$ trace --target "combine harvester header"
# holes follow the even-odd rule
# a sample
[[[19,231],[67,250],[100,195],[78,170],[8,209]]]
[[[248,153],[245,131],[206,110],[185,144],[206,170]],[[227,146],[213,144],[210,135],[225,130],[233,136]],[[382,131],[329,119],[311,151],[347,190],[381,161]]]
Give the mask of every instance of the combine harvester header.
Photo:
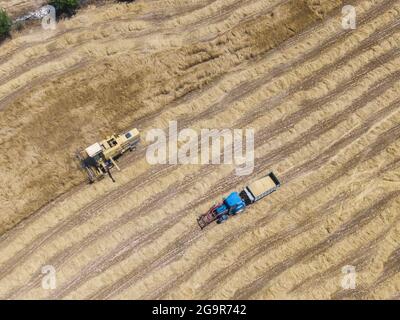
[[[233,192],[220,203],[215,205],[206,213],[200,216],[197,220],[200,227],[202,229],[216,220],[219,224],[227,220],[231,216],[235,215],[245,210],[246,207],[256,202],[275,191],[280,187],[280,182],[273,172],[270,172],[269,174],[245,187],[240,193],[236,192]]]

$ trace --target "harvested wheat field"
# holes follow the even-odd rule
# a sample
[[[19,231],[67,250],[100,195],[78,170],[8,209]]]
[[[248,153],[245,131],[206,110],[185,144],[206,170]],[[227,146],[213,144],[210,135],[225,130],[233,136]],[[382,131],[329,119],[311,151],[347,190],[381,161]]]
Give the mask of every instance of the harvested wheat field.
[[[59,21],[55,31],[44,30],[38,26],[16,32],[0,45],[0,232],[0,299],[215,299],[298,299],[400,299],[400,2],[396,0],[359,0],[345,2],[357,8],[357,29],[342,28],[342,0],[145,0],[128,3],[109,2],[80,9],[75,16]],[[234,165],[150,165],[146,159],[146,132],[153,128],[167,128],[170,120],[176,120],[180,128],[253,128],[255,132],[255,169],[251,176],[236,176]],[[119,160],[122,171],[114,173],[115,184],[109,178],[90,185],[74,158],[75,150],[93,143],[113,132],[120,132],[135,126],[142,132],[142,141],[138,149]],[[238,190],[271,170],[280,178],[282,184],[279,190],[221,225],[213,224],[201,231],[195,219],[231,191]],[[42,266],[53,265],[58,276],[55,290],[42,289]],[[355,290],[342,289],[342,267],[352,265],[358,274]],[[28,6],[36,1],[13,1]]]

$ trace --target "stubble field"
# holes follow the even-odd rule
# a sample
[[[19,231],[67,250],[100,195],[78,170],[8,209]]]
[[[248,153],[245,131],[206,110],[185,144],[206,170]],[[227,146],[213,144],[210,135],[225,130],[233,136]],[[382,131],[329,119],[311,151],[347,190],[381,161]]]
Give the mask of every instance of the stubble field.
[[[400,94],[400,3],[395,0],[368,0],[348,1],[357,9],[357,29],[346,31],[341,26],[343,1],[253,0],[156,0],[108,4],[83,9],[70,19],[60,21],[55,31],[43,30],[39,27],[21,31],[0,45],[0,233],[0,298],[94,299],[225,298],[247,299],[300,298],[337,299],[360,298],[400,298]],[[122,172],[115,173],[116,183],[107,179],[90,186],[72,157],[77,148],[89,145],[111,133],[137,127],[144,135],[151,128],[167,128],[170,120],[177,120],[180,128],[255,128],[255,169],[251,176],[236,176],[233,165],[150,165],[146,160],[146,142],[120,161]],[[272,169],[282,181],[282,188],[222,225],[212,225],[201,231],[196,222],[197,217],[230,191],[237,190]],[[356,290],[342,290],[342,266],[353,265],[358,273]],[[53,265],[57,272],[57,289],[45,291],[41,285],[44,265]]]

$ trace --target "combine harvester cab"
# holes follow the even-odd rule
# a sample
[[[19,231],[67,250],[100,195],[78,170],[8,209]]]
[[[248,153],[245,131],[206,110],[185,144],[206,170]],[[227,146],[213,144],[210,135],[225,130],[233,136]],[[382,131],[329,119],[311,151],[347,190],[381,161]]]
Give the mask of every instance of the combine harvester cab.
[[[76,156],[78,159],[82,168],[87,172],[90,184],[101,179],[108,174],[113,181],[115,182],[110,170],[115,166],[119,172],[120,169],[115,160],[122,156],[125,152],[129,150],[131,151],[135,149],[140,140],[140,132],[135,128],[121,135],[113,135],[98,143],[92,145],[81,151],[77,151]]]
[[[280,182],[273,172],[270,172],[269,174],[245,187],[240,193],[236,192],[233,192],[226,198],[222,202],[211,207],[208,212],[200,216],[197,220],[200,227],[202,229],[208,225],[215,221],[219,224],[224,222],[230,217],[245,210],[246,207],[260,200],[275,191],[280,187]]]

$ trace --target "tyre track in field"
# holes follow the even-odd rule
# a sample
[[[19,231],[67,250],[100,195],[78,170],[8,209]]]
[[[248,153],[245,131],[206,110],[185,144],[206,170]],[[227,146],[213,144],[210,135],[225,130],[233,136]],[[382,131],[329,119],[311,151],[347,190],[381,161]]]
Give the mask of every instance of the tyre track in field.
[[[353,251],[345,257],[338,263],[330,267],[323,272],[318,273],[306,279],[293,287],[289,292],[299,294],[301,289],[303,293],[305,289],[306,290],[311,290],[312,283],[327,281],[329,280],[329,277],[335,277],[341,270],[343,266],[348,265],[356,266],[356,270],[364,270],[368,265],[371,259],[373,259],[374,255],[378,249],[380,242],[385,240],[385,238],[389,232],[391,227],[389,226],[381,231],[376,237],[362,245],[362,246]],[[396,218],[396,223],[398,220]]]
[[[157,18],[152,18],[147,14],[141,15],[137,15],[136,11],[131,13],[133,14],[127,18],[115,18],[111,21],[103,21],[94,23],[90,26],[93,28],[100,27],[108,27],[113,25],[118,22],[139,21],[147,21],[161,25],[161,22],[169,20],[172,18],[177,17],[181,14],[190,13],[196,11],[200,7],[209,6],[217,0],[204,0],[201,5],[197,5],[197,4],[190,8],[188,8],[181,13],[178,13],[170,15],[165,14],[165,10],[167,7],[160,11],[164,14],[158,14]],[[22,45],[4,55],[0,55],[0,68],[4,61],[10,60],[13,55],[18,51],[20,51],[31,48],[33,43],[23,43]],[[85,27],[77,27],[70,29],[61,31],[51,38],[52,42],[58,40],[67,33],[72,34],[80,32],[85,30]],[[47,38],[46,40],[36,41],[33,44],[37,46],[37,45],[48,44]],[[209,1],[206,4],[205,1]],[[148,0],[145,2],[149,2]]]
[[[231,90],[229,94],[220,101],[195,116],[185,116],[178,118],[179,122],[183,128],[194,122],[201,121],[216,115],[223,111],[226,106],[249,96],[257,90],[260,86],[265,84],[308,61],[318,56],[321,52],[338,43],[331,39],[319,47],[314,49],[294,62],[289,62],[282,66],[272,69],[271,72],[260,78],[255,80],[250,80],[242,83]],[[393,35],[399,29],[400,21],[394,21],[389,24],[388,29],[379,30],[370,37],[360,43],[360,47],[354,49],[348,54],[338,61],[324,66],[315,73],[302,80],[303,82],[288,89],[285,94],[281,96],[279,100],[275,100],[274,106],[278,105],[283,99],[291,93],[312,88],[316,81],[321,79],[332,71],[338,68],[363,52],[357,52],[365,50],[374,44],[377,44],[384,39]],[[249,119],[253,118],[253,113],[258,115],[265,112],[265,108],[260,107],[249,112]],[[151,122],[158,116],[156,114],[144,120]],[[340,32],[337,37],[341,36],[343,32]],[[265,104],[266,102],[261,103]]]
[[[372,240],[367,243],[363,244],[361,248],[358,248],[339,262],[325,270],[308,277],[303,280],[292,288],[288,293],[293,293],[298,294],[306,291],[311,289],[316,282],[327,281],[330,277],[334,277],[343,266],[348,265],[356,266],[356,270],[362,270],[367,265],[367,261],[371,259],[374,255],[378,249],[379,244],[383,241],[390,230],[393,226],[388,226],[376,237]],[[384,168],[380,170],[376,177],[380,177],[380,175],[390,170],[390,164]],[[400,158],[395,161],[399,162]],[[398,222],[399,218],[397,218],[396,223]]]
[[[400,191],[394,191],[382,197],[370,207],[364,210],[358,211],[356,215],[346,222],[340,228],[325,239],[312,247],[306,249],[276,265],[272,268],[258,277],[258,278],[248,285],[241,288],[237,288],[237,293],[231,298],[236,299],[248,299],[253,294],[260,290],[261,288],[266,286],[271,280],[281,274],[286,270],[311,255],[314,255],[320,253],[356,231],[357,229],[371,221],[378,215],[379,210],[382,210],[389,206],[392,200],[397,199],[400,195]]]
[[[0,81],[5,83],[15,79],[23,74],[28,70],[41,65],[47,62],[54,61],[70,55],[79,48],[83,48],[88,43],[88,39],[83,39],[72,46],[69,46],[67,51],[62,48],[56,50],[46,55],[33,59],[31,59],[15,70],[4,77],[0,77]],[[133,32],[126,32],[124,37],[121,39],[144,39],[153,34],[166,33],[170,35],[173,33],[177,34],[180,32],[190,32],[190,29],[195,29],[204,23],[201,20],[193,24],[181,26],[177,28],[171,28],[163,29],[161,20],[157,22],[157,28],[152,25],[151,29],[135,32],[135,35],[130,34]],[[0,110],[3,103],[3,108],[13,100],[14,92],[9,95],[7,95],[0,100]],[[106,37],[108,42],[116,39],[120,40],[125,31],[121,29],[121,33],[119,36],[115,35]],[[270,8],[265,9],[268,12],[273,9],[290,1],[291,0],[284,0]],[[40,77],[35,85],[39,85],[52,75],[47,74],[46,76]],[[208,24],[212,24],[215,20],[219,21],[216,16],[203,18],[208,21]],[[243,6],[243,4],[239,1],[237,4],[226,8],[228,12],[232,6],[234,10]],[[264,14],[264,10],[258,12],[254,19],[260,17]],[[239,22],[242,23],[251,19],[250,17],[247,17]],[[65,69],[62,73],[68,73],[70,69]],[[237,24],[231,28],[239,27],[239,24]],[[246,3],[247,3],[252,0],[247,0]],[[106,26],[110,23],[106,23],[104,25]],[[112,24],[115,24],[115,19]],[[187,12],[182,12],[183,14]]]
[[[89,65],[89,61],[84,58],[83,59],[74,64],[70,66],[68,70],[61,70],[51,74],[38,77],[34,79],[30,82],[20,87],[16,90],[9,94],[1,98],[0,99],[0,113],[13,101],[17,99],[22,95],[30,91],[34,87],[39,85],[45,81],[50,81],[62,76],[66,74],[67,72],[70,73]]]
[[[5,83],[10,81],[25,73],[25,71],[30,70],[34,67],[41,65],[46,61],[51,61],[67,56],[80,47],[87,45],[87,40],[83,39],[83,40],[68,48],[67,53],[65,49],[61,49],[54,51],[47,55],[34,59],[32,59],[22,65],[19,70],[8,74],[5,78],[0,78],[1,81]],[[45,82],[63,74],[67,74],[77,69],[81,69],[83,66],[82,62],[89,59],[87,57],[82,59],[82,61],[76,64],[76,67],[73,66],[55,73],[48,73],[44,76],[40,76],[27,84],[0,98],[0,111],[8,106],[17,97],[31,89],[44,83]],[[130,39],[135,38],[140,39],[150,35],[159,33],[163,31],[162,29],[158,29],[154,30],[154,26],[149,30],[140,32],[134,37],[128,36],[123,39]],[[54,41],[68,32],[66,31],[51,39]],[[113,20],[112,23],[108,22],[104,23],[99,23],[99,25],[112,25],[117,21]],[[6,57],[9,61],[15,52]],[[26,48],[32,49],[31,44],[26,44]],[[44,40],[38,44],[48,43],[48,40]],[[182,26],[182,30],[183,32],[186,26]],[[78,30],[87,30],[83,28],[78,28]],[[171,29],[170,32],[174,31],[176,29]],[[157,24],[161,25],[161,21]],[[71,30],[68,30],[69,35]],[[38,43],[34,44],[37,46]],[[16,50],[22,49],[20,48]],[[282,0],[287,1],[289,0]]]
[[[221,101],[214,104],[202,112],[202,115],[197,115],[195,119],[188,117],[179,117],[178,120],[186,126],[190,124],[191,120],[203,120],[209,118],[210,111],[216,114],[223,110],[224,105],[233,103],[239,99],[245,98],[254,92],[263,82],[270,81],[303,64],[307,61],[318,57],[323,51],[327,50],[344,41],[351,33],[347,31],[341,30],[326,40],[322,38],[320,45],[306,54],[299,57],[280,66],[274,68],[266,75],[254,80],[248,80],[241,83],[230,91]],[[392,7],[396,2],[396,0],[391,0],[379,5],[375,6],[360,17],[358,24],[360,26],[366,24],[376,18],[385,11]],[[315,26],[290,38],[278,46],[266,52],[260,54],[267,57],[272,54],[284,49],[303,39],[313,31]],[[380,39],[379,36],[384,36],[384,38],[393,34],[394,29],[398,26],[398,22],[391,22],[388,31],[380,30],[383,34],[373,36],[371,40],[366,39],[360,43],[360,49],[364,50],[374,42]],[[163,106],[148,114],[137,119],[137,122],[150,125],[159,115],[160,112],[166,109]],[[187,102],[186,93],[183,96],[178,98],[177,101],[172,102],[172,107],[174,107],[180,102]],[[191,90],[188,94],[192,101],[200,92],[194,93]],[[207,87],[215,86],[215,82],[221,81],[220,77],[216,77]],[[331,70],[340,65],[332,64],[332,68],[325,66]],[[352,54],[357,55],[356,48]],[[343,59],[342,64],[347,60]],[[338,13],[335,17],[339,17]]]
[[[400,273],[400,248],[399,248],[395,249],[384,264],[383,269],[379,277],[368,286],[364,286],[359,289],[349,292],[342,290],[337,291],[332,295],[332,299],[358,299],[356,300],[364,299],[368,299],[368,295],[376,288],[385,282],[389,280]],[[396,222],[400,221],[400,217],[396,217]]]
[[[4,77],[0,77],[0,82],[6,83],[7,82],[14,79],[22,74],[26,71],[38,66],[40,66],[46,62],[70,55],[76,49],[85,45],[93,39],[82,39],[81,41],[77,41],[73,46],[69,46],[67,51],[63,48],[55,50],[48,54],[39,56],[38,58],[31,59],[22,65],[16,68],[13,72],[9,73]],[[96,23],[90,26],[92,31],[96,27],[104,27],[113,25],[117,22],[131,21],[131,19],[124,18],[123,20],[117,19],[112,21],[112,23],[108,21],[106,22]],[[158,33],[162,31],[160,26],[159,29],[155,30],[151,29],[144,32],[142,31],[133,31],[138,33],[135,37],[140,37]],[[66,33],[70,34],[76,30],[70,30],[64,31],[50,39],[54,42],[62,37]],[[102,39],[104,41],[110,41],[112,37],[121,39],[114,34],[112,36],[110,35]],[[24,48],[19,48],[15,51],[20,51],[24,49],[32,49],[31,44],[26,44]],[[35,47],[42,44],[46,44],[48,47],[48,39],[47,39],[38,43],[35,43]],[[87,32],[86,28],[81,27],[76,29],[83,32]],[[7,56],[5,61],[10,60],[11,56]],[[162,22],[158,21],[157,25],[161,26]],[[120,30],[121,34],[118,36],[121,36],[124,31]],[[0,70],[3,66],[3,64],[0,64]],[[103,30],[96,30],[100,33]],[[199,8],[199,5],[195,5],[195,7]],[[135,19],[135,21],[140,21],[140,19]],[[126,32],[126,34],[133,33],[132,32]],[[211,3],[212,3],[216,0],[212,0]],[[68,69],[65,71],[68,72]],[[0,58],[0,62],[2,61]]]

